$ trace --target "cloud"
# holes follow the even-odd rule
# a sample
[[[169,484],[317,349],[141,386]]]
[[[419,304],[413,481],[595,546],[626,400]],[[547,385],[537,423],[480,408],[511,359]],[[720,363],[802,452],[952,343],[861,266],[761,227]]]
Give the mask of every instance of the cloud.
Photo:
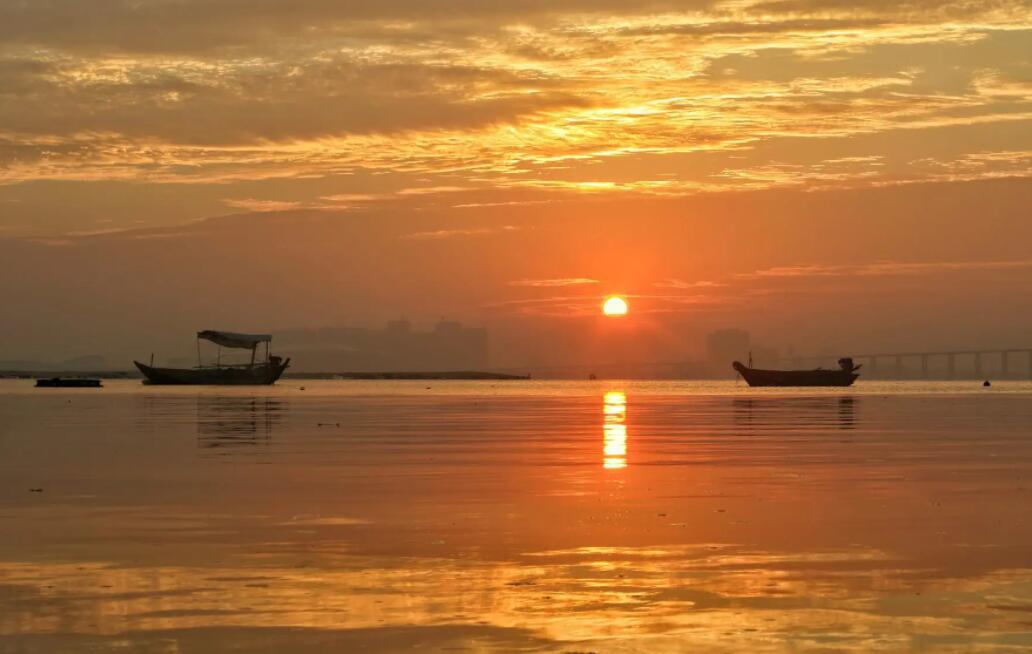
[[[821,263],[776,266],[730,276],[724,281],[687,281],[671,277],[651,282],[651,287],[685,292],[681,293],[626,293],[635,314],[671,314],[722,311],[764,297],[776,297],[787,292],[831,292],[850,293],[858,290],[843,283],[800,286],[794,283],[818,280],[845,280],[851,278],[917,276],[999,271],[1032,271],[1032,259],[992,261],[952,261],[924,262],[884,261],[861,264],[838,265]],[[523,314],[554,317],[579,317],[597,315],[604,296],[593,294],[510,299],[489,303],[488,308],[513,310]],[[518,280],[508,285],[544,288],[558,288],[594,284],[598,281],[588,278]],[[873,293],[882,291],[865,285],[864,290]],[[716,289],[728,289],[710,293]]]
[[[1032,100],[1032,81],[1028,81],[1012,79],[998,71],[990,70],[980,70],[972,77],[972,85],[978,94],[992,98],[998,98],[1028,102]]]
[[[500,227],[488,227],[457,229],[447,229],[417,232],[404,235],[400,238],[414,240],[439,240],[466,237],[477,237],[517,231],[519,228],[515,226],[508,225]]]
[[[548,89],[547,79],[523,79],[517,71],[476,67],[457,63],[438,65],[417,61],[365,61],[357,56],[325,55],[315,59],[209,62],[190,60],[91,63],[64,59],[33,67],[19,58],[0,68],[0,124],[10,133],[24,135],[72,136],[90,134],[152,139],[157,142],[199,145],[235,145],[356,134],[385,133],[421,129],[467,129],[508,122],[536,112],[587,105],[587,101],[571,92]]]
[[[327,202],[343,204],[366,203],[386,199],[387,196],[367,193],[342,193],[337,194],[322,196],[319,199]]]
[[[590,193],[601,199],[799,187],[809,190],[1032,175],[1026,165],[966,156],[1001,150],[991,134],[969,143],[965,153],[942,145],[961,142],[940,131],[989,124],[1022,140],[1012,150],[1024,150],[1032,109],[1020,57],[1032,23],[1022,0],[924,0],[903,3],[824,0],[737,3],[599,0],[515,0],[511,2],[394,0],[373,3],[356,0],[225,0],[220,2],[124,0],[0,2],[0,186],[44,181],[246,186],[262,180],[289,180],[301,187],[314,179],[373,172],[386,178],[373,190],[324,188],[299,201],[310,207],[371,202],[356,196],[402,199],[416,206],[419,197],[470,191],[457,207],[512,207]],[[894,166],[890,151],[855,152],[858,139],[904,130],[924,135],[910,141],[909,166]],[[820,155],[796,155],[817,139],[823,142]],[[248,198],[258,192],[230,189],[219,195]]]
[[[668,278],[653,283],[653,286],[657,288],[678,289],[683,290],[705,288],[714,288],[724,286],[725,284],[716,282],[703,280],[690,282],[673,278]]]
[[[912,262],[885,261],[866,264],[842,265],[810,264],[772,267],[738,275],[741,279],[832,277],[922,275],[959,272],[1028,269],[1032,268],[1032,260],[1009,260],[1003,261]]]
[[[598,284],[599,280],[588,278],[552,278],[550,279],[523,279],[508,282],[510,286],[516,286],[546,288],[562,287],[583,285]]]
[[[416,187],[403,189],[397,192],[397,195],[402,196],[425,195],[431,195],[443,193],[451,193],[474,190],[468,187],[452,186],[432,186],[430,187]]]
[[[728,20],[673,22],[618,28],[614,33],[623,36],[689,36],[702,37],[813,32],[825,33],[830,31],[863,30],[885,26],[888,21],[884,18],[795,18],[781,19],[775,18],[767,21],[753,21],[749,22]]]
[[[479,33],[490,27],[536,20],[549,21],[565,15],[616,14],[637,14],[709,4],[705,2],[645,0],[630,7],[622,0],[512,0],[502,3],[479,0],[439,0],[430,4],[422,0],[294,0],[287,4],[273,0],[180,0],[173,2],[154,0],[96,0],[87,4],[73,0],[52,0],[45,2],[24,2],[5,0],[0,5],[0,42],[38,47],[59,48],[81,52],[118,52],[139,54],[231,51],[246,47],[256,48],[278,40],[317,39],[338,36],[357,38],[382,37],[414,31],[419,39],[434,38],[430,27],[438,27],[437,39],[455,33],[464,36]]]
[[[493,202],[477,202],[452,205],[452,208],[461,208],[465,209],[499,207],[509,207],[548,204],[554,200],[543,199],[541,200],[512,200]]]
[[[486,308],[515,310],[522,314],[555,317],[578,317],[599,315],[605,296],[592,294],[590,295],[571,295],[503,300],[489,303]],[[639,314],[695,313],[700,311],[715,310],[740,302],[736,298],[729,296],[719,296],[703,294],[637,294],[623,294],[632,304],[632,313]]]
[[[222,202],[230,207],[256,212],[283,211],[300,208],[303,204],[299,202],[244,198],[246,199],[226,199]]]

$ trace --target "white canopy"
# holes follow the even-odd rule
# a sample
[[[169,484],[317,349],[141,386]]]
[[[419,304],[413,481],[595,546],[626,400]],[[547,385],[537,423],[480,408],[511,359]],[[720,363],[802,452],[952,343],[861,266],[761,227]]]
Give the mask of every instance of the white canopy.
[[[215,343],[223,347],[243,349],[255,349],[259,343],[271,341],[272,335],[256,334],[246,334],[212,330],[205,330],[197,333],[198,339],[204,339]]]

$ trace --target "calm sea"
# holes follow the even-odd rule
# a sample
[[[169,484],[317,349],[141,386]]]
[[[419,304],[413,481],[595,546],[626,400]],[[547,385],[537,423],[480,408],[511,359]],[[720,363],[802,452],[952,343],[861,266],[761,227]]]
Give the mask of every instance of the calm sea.
[[[0,381],[0,652],[348,652],[352,651],[565,652],[1013,652],[1032,649],[1032,383],[861,383],[852,390],[755,391],[730,382],[332,382],[288,380],[269,388],[160,388],[113,380],[103,389],[33,389],[30,381]]]

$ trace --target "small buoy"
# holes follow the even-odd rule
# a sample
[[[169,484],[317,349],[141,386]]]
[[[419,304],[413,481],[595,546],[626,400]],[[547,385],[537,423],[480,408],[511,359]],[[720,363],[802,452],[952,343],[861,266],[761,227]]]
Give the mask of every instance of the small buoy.
[[[304,391],[305,389],[306,388],[302,386],[299,390]]]
[[[987,380],[983,382],[983,387],[991,387],[991,382]]]

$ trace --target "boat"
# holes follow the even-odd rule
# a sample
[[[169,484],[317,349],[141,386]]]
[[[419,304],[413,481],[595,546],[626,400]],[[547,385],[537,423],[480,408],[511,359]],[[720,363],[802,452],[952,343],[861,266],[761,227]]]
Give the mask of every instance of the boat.
[[[102,384],[100,379],[92,378],[70,378],[55,377],[51,378],[40,378],[36,380],[35,387],[56,388],[101,388]]]
[[[163,368],[153,366],[153,357],[150,366],[134,360],[135,365],[145,377],[144,383],[158,385],[269,385],[275,383],[289,366],[290,360],[270,354],[272,335],[260,334],[246,334],[214,330],[205,330],[197,333],[198,345],[198,366],[191,368]],[[221,364],[221,351],[223,347],[233,349],[251,349],[251,359],[249,363],[237,364]],[[204,366],[200,361],[200,340],[212,341],[220,348],[215,365]],[[258,347],[265,343],[264,360],[257,360]]]
[[[862,366],[853,364],[852,357],[839,359],[839,369],[827,369],[819,368],[811,370],[766,370],[753,368],[736,361],[731,365],[747,382],[752,387],[847,387],[852,385],[860,375],[856,372]]]

